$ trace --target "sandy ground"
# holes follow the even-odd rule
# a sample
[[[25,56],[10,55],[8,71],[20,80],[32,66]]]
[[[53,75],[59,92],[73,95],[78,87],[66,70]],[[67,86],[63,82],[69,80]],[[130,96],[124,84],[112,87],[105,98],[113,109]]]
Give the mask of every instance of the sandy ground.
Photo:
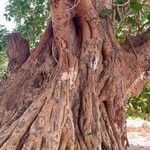
[[[128,133],[128,139],[130,144],[130,148],[129,146],[128,150],[150,150],[150,122],[145,121],[138,119],[134,120],[130,119],[128,120],[127,121]]]
[[[131,145],[129,149],[127,150],[150,150],[150,147],[146,147],[138,146]]]
[[[150,133],[146,132],[128,132],[128,139],[130,144],[130,148],[129,146],[128,150],[150,150]]]

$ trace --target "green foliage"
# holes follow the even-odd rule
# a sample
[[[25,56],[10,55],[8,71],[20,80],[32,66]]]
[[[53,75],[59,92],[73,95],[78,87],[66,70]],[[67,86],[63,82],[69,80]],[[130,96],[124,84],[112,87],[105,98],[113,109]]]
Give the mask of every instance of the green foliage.
[[[115,22],[116,26],[116,36],[120,42],[125,42],[126,38],[126,36],[134,36],[138,34],[143,33],[150,25],[150,9],[144,5],[149,0],[116,0],[114,4],[113,5],[112,9],[108,9],[106,8],[100,9],[99,14],[100,17],[103,18],[109,17],[112,18],[112,16],[113,12],[115,16],[115,20],[112,20]]]
[[[149,0],[131,0],[127,1],[123,0],[116,0],[115,10],[116,14],[116,25],[117,23],[116,30],[116,36],[120,42],[124,42],[126,40],[126,36],[135,36],[135,35],[143,33],[150,25],[150,9],[144,5]]]
[[[28,39],[30,43],[30,47],[34,48],[36,44],[40,38],[40,36],[45,26],[46,20],[48,18],[49,14],[49,10],[48,1],[46,0],[9,0],[9,3],[6,8],[6,12],[4,15],[9,22],[13,18],[17,25],[15,31],[20,32],[24,37]],[[7,59],[5,51],[5,45],[4,38],[7,33],[8,33],[6,29],[2,26],[0,26],[0,69],[0,78],[5,73],[7,65]]]
[[[5,15],[7,20],[11,20],[13,18],[17,24],[16,31],[21,32],[23,36],[29,39],[31,47],[33,47],[36,45],[34,44],[38,42],[40,35],[44,28],[45,21],[48,17],[50,11],[48,1],[44,0],[9,0],[9,3],[6,8],[6,12]],[[100,10],[99,15],[102,19],[111,15],[115,12],[116,16],[116,36],[120,42],[124,42],[128,33],[130,36],[138,34],[146,30],[149,25],[150,21],[150,9],[145,7],[144,4],[150,0],[116,0],[114,4],[112,9],[110,9],[104,8]]]
[[[17,25],[16,29],[15,30],[21,33],[22,33],[22,35],[30,41],[30,46],[32,47],[36,46],[35,45],[38,41],[43,30],[45,26],[46,20],[47,19],[49,14],[49,10],[48,1],[46,0],[9,0],[9,4],[7,5],[6,10],[5,16],[7,20],[11,20],[13,18],[15,21]]]
[[[4,26],[2,25],[0,25],[0,51],[3,51],[5,48],[5,36],[8,32]]]
[[[149,23],[150,21],[150,11],[147,17],[148,21]]]
[[[116,4],[124,4],[126,1],[127,0],[116,0]]]
[[[7,56],[5,52],[6,51],[0,51],[0,81],[1,79],[6,72],[7,64],[8,66]]]
[[[5,36],[8,32],[4,26],[0,25],[0,79],[1,79],[3,75],[6,71],[7,62],[7,58],[5,48]]]
[[[135,97],[132,98],[129,103],[127,107],[127,113],[128,117],[132,117],[137,118],[139,117],[145,120],[149,120],[150,122],[150,84],[148,85],[147,85],[143,91],[139,96]]]
[[[141,11],[142,9],[142,5],[136,0],[132,0],[131,2],[130,0],[130,5],[131,9],[135,12]]]

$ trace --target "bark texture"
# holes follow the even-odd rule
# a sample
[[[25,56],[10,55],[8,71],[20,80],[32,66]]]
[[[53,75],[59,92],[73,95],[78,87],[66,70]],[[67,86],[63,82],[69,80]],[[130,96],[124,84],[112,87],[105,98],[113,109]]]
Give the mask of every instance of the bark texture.
[[[7,51],[8,59],[9,59],[8,70],[9,73],[13,73],[17,71],[28,58],[30,54],[30,51],[29,42],[25,39],[18,33],[12,33],[8,34],[6,38],[7,48],[6,47]]]
[[[125,45],[121,47],[115,38],[109,18],[99,18],[98,13],[98,6],[103,7],[110,2],[106,3],[99,3],[98,1],[90,0],[73,1],[67,0],[51,0],[51,7],[52,15],[36,49],[23,65],[13,74],[1,84],[0,91],[0,149],[3,150],[90,150],[124,150],[128,143],[126,138],[125,113],[125,108],[126,103],[131,96],[139,93],[142,89],[150,80],[149,75],[150,67],[149,38],[135,47],[137,58],[129,44]]]

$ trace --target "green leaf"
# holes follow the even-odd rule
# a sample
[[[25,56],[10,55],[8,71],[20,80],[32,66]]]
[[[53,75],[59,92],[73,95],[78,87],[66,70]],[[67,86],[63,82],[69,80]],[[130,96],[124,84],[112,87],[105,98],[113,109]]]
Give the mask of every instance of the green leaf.
[[[149,23],[150,21],[150,11],[147,17],[148,21]]]
[[[119,4],[123,4],[127,1],[125,0],[116,0],[116,2],[114,3]]]
[[[104,18],[112,14],[114,9],[110,9],[104,8],[106,9],[101,9],[99,13],[99,16],[102,18]]]
[[[137,21],[136,21],[135,17],[129,17],[128,20],[128,22],[132,24],[133,27],[137,25]]]
[[[44,2],[44,0],[39,0],[39,4],[43,4]]]
[[[130,4],[131,9],[135,12],[137,12],[141,10],[142,10],[142,6],[138,1],[134,0],[135,1],[131,1]]]

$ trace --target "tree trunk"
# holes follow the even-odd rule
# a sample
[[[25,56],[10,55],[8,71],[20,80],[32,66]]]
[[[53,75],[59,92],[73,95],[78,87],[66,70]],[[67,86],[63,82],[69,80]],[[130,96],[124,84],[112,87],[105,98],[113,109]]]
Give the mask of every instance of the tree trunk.
[[[144,41],[138,40],[135,45],[136,57],[129,43],[121,47],[115,38],[109,17],[103,18],[99,18],[98,14],[98,10],[103,7],[111,7],[110,0],[100,2],[92,0],[81,0],[73,2],[69,0],[51,0],[51,17],[48,22],[46,29],[37,47],[27,60],[17,71],[10,74],[6,80],[1,83],[0,92],[0,149],[3,150],[90,150],[124,150],[128,143],[126,135],[125,118],[125,106],[129,98],[134,95],[139,93],[142,89],[150,80],[149,76],[150,66],[149,40],[147,32],[137,39],[139,39],[143,36],[147,37]]]

